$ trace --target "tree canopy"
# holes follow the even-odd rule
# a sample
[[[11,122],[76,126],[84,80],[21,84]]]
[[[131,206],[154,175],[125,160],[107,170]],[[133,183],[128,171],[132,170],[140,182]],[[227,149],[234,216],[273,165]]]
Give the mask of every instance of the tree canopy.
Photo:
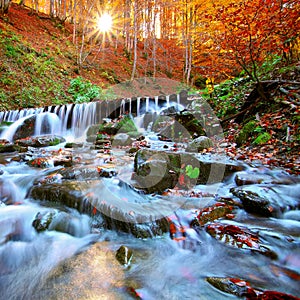
[[[257,73],[259,66],[269,56],[276,54],[282,55],[288,62],[299,58],[300,6],[299,1],[291,0],[212,0],[208,1],[200,0],[174,0],[170,1],[154,0],[117,0],[113,1],[97,0],[86,1],[82,0],[19,0],[13,2],[30,7],[33,12],[42,12],[61,21],[73,24],[73,43],[78,44],[78,64],[82,65],[93,49],[103,47],[103,43],[108,37],[114,43],[124,43],[124,49],[129,53],[134,53],[134,58],[132,76],[134,78],[136,60],[138,60],[137,51],[143,52],[149,61],[149,66],[154,77],[156,72],[156,53],[161,39],[169,40],[182,48],[185,65],[183,75],[186,82],[190,83],[193,76],[199,74],[208,77],[229,77],[243,69],[252,79],[258,80]],[[98,26],[98,20],[104,13],[112,17],[112,26],[103,32]],[[2,9],[8,1],[0,1]],[[138,42],[143,44],[143,50],[137,47]],[[165,49],[167,62],[167,49]]]

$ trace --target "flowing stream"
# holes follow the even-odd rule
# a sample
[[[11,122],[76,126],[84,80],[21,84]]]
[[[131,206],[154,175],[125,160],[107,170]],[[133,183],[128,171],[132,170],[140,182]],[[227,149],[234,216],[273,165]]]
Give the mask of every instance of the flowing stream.
[[[35,168],[15,159],[20,153],[0,153],[0,234],[0,299],[184,299],[241,299],[236,296],[222,292],[208,283],[206,277],[221,277],[240,278],[249,282],[257,289],[279,291],[299,297],[300,261],[300,215],[298,210],[288,209],[279,218],[258,216],[247,212],[241,208],[236,208],[234,219],[221,218],[220,223],[245,227],[254,232],[258,232],[263,244],[278,256],[276,258],[254,251],[231,246],[213,237],[202,227],[192,227],[190,222],[201,209],[216,202],[216,199],[233,197],[230,190],[237,187],[234,173],[229,176],[218,186],[217,193],[209,194],[210,186],[198,185],[193,187],[193,196],[185,194],[183,202],[182,197],[172,193],[167,196],[155,195],[145,195],[119,182],[130,182],[133,169],[133,158],[126,156],[124,149],[114,148],[113,154],[118,175],[110,178],[98,178],[95,190],[86,179],[87,189],[81,188],[81,193],[103,193],[107,202],[113,199],[126,199],[129,205],[138,201],[142,198],[154,203],[173,203],[175,212],[169,212],[186,231],[183,239],[171,239],[169,232],[150,238],[136,238],[132,234],[92,225],[97,221],[95,216],[83,213],[64,205],[33,199],[29,193],[32,187],[48,176],[55,174],[62,167]],[[83,107],[50,108],[51,112],[39,111],[54,127],[59,133],[67,135],[69,128],[77,128],[78,132],[77,136],[81,136],[85,128],[100,121],[90,110],[96,110],[95,104]],[[267,183],[262,189],[273,186],[276,191],[277,202],[290,199],[299,203],[300,185],[299,180],[278,169],[271,170],[256,166],[244,166],[244,174],[256,174],[278,180],[281,184]],[[50,211],[61,214],[67,218],[67,228],[38,232],[32,225],[38,214],[48,213]],[[97,150],[92,150],[90,144],[86,143],[81,148],[74,150],[73,157],[81,156],[77,167],[98,166],[107,158],[103,155],[98,157]],[[123,244],[134,253],[129,265],[122,266],[116,259],[116,252]],[[16,121],[35,112],[31,112],[26,115],[6,114],[5,121]],[[43,152],[59,151],[65,144],[42,149]],[[161,149],[166,143],[153,140],[153,134],[149,133],[149,139],[157,148],[161,142]],[[252,184],[253,188],[260,190],[261,184]],[[145,103],[147,111],[150,107],[149,99]],[[158,105],[158,100],[154,99],[154,111]],[[59,126],[56,119],[52,114],[59,117]],[[136,104],[140,108],[140,101]]]

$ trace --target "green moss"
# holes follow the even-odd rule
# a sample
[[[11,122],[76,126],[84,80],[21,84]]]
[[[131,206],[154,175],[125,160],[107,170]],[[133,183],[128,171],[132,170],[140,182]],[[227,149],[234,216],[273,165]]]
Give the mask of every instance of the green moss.
[[[59,138],[55,138],[54,140],[49,143],[49,146],[55,146],[59,144],[60,142],[61,144],[61,140]]]
[[[238,146],[242,145],[243,144],[247,141],[250,136],[254,131],[257,126],[257,121],[251,121],[247,123],[246,123],[240,132],[236,139],[236,142]]]
[[[126,115],[118,122],[116,128],[118,131],[119,132],[137,132],[138,130],[132,118],[131,117]]]
[[[265,132],[266,133],[263,133],[259,135],[258,136],[254,141],[253,143],[259,145],[267,143],[271,138],[271,135],[269,133]]]

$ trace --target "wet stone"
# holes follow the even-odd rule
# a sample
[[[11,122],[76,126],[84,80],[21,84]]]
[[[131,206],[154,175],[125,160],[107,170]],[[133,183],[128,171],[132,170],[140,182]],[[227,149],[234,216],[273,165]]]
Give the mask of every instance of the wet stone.
[[[48,229],[50,224],[52,221],[55,214],[54,212],[50,212],[42,213],[38,212],[34,219],[32,223],[32,225],[36,230],[38,232],[42,232]]]
[[[211,223],[206,226],[206,230],[211,236],[224,243],[232,247],[238,248],[240,249],[249,250],[260,253],[273,259],[277,259],[277,254],[265,246],[260,239],[258,233],[252,231],[246,228],[234,225],[229,224],[217,223]]]
[[[133,255],[133,253],[131,249],[130,249],[126,246],[122,245],[116,252],[116,258],[122,265],[127,266],[129,265],[132,259]]]
[[[190,153],[167,151],[163,151],[148,149],[140,149],[135,153],[133,181],[135,179],[135,186],[149,193],[162,193],[165,189],[169,188],[171,189],[178,185],[182,185],[179,179],[181,175],[185,176],[186,169],[181,166],[190,166],[190,169],[194,170],[198,168],[197,176],[188,178],[188,185],[192,186],[196,184],[207,184],[221,182],[227,176],[238,170],[242,170],[241,166],[225,159],[218,159],[213,156],[206,156],[195,153]]]
[[[227,205],[223,203],[216,203],[215,205],[207,207],[201,210],[200,211],[196,218],[198,222],[201,226],[209,222],[211,222],[217,219],[219,219],[225,217],[232,212],[233,207],[229,205]]]
[[[259,215],[267,217],[281,217],[283,212],[287,211],[291,209],[298,209],[300,206],[300,184],[296,184],[294,185],[250,185],[231,189],[232,194],[236,196],[241,199],[244,209],[248,212]]]
[[[235,181],[238,186],[253,184],[270,183],[272,183],[274,179],[273,178],[272,176],[264,174],[258,174],[246,172],[238,172],[235,177]]]
[[[17,145],[25,147],[34,147],[38,148],[41,147],[54,146],[59,144],[65,142],[65,139],[63,137],[55,135],[50,136],[48,135],[44,136],[32,137],[29,137],[25,138],[16,140],[15,143]]]
[[[188,145],[186,149],[186,151],[191,152],[200,152],[206,149],[213,147],[213,143],[211,139],[205,136],[201,136],[188,143]]]

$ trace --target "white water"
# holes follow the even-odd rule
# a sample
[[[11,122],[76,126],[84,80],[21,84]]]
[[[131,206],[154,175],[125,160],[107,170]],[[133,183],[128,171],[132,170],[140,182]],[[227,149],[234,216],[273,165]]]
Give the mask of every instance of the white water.
[[[106,104],[106,116],[101,115],[101,102],[89,102],[89,103],[52,106],[44,108],[28,109],[0,112],[0,122],[14,122],[11,126],[7,127],[0,135],[0,139],[5,139],[12,142],[15,132],[24,121],[32,116],[36,116],[34,136],[47,134],[58,135],[65,137],[69,141],[75,140],[78,141],[84,141],[85,133],[89,126],[100,123],[103,118],[108,116],[112,113]],[[170,103],[169,96],[166,96],[166,103],[159,108],[158,99],[158,95],[151,102],[148,96],[143,102],[141,97],[138,97],[135,104],[136,106],[136,123],[140,126],[142,117],[145,112],[154,112],[159,113],[161,109],[174,105],[180,108],[179,103],[180,98],[178,97],[177,103]],[[121,101],[119,108],[116,108],[120,114],[126,113],[126,103],[129,103],[129,113],[132,114],[133,105],[132,100],[129,98]]]

